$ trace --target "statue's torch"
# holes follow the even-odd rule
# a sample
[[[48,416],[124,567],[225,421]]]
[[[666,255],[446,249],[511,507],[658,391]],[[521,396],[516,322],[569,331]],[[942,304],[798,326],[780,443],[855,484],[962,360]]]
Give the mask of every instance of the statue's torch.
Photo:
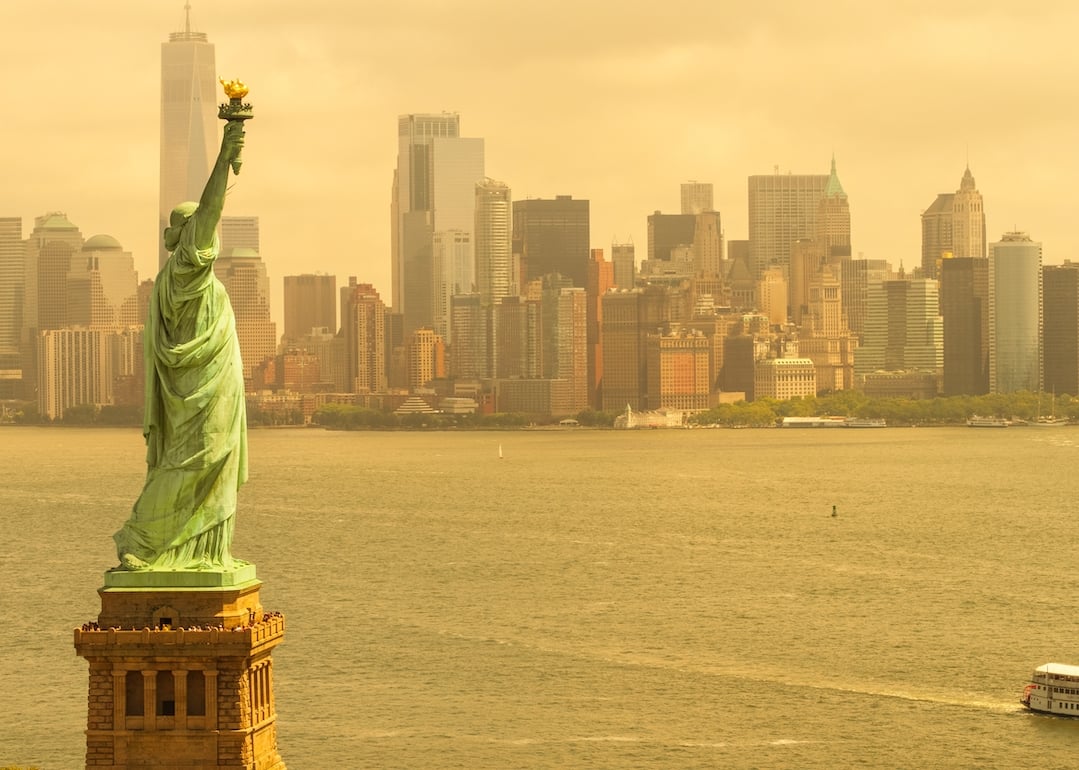
[[[242,81],[236,80],[227,81],[220,79],[226,95],[229,97],[229,102],[220,105],[218,118],[228,121],[238,121],[242,124],[246,120],[253,118],[253,110],[251,105],[242,101],[249,91]],[[242,164],[242,159],[239,155],[230,163],[234,174],[238,175]]]

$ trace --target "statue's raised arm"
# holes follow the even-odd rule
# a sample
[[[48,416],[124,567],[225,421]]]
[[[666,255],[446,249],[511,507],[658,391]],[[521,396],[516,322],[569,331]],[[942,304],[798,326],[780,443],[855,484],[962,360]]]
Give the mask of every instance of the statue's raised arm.
[[[221,148],[193,216],[195,229],[194,242],[197,248],[206,249],[211,246],[223,209],[228,180],[228,173],[231,163],[240,156],[244,141],[243,123],[239,121],[227,121],[224,128]]]

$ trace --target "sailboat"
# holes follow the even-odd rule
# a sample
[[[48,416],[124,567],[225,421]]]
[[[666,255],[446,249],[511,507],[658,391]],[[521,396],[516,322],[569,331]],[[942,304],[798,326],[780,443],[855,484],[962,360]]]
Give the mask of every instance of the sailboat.
[[[1037,426],[1060,426],[1067,425],[1068,421],[1062,418],[1058,418],[1055,413],[1055,388],[1052,394],[1051,409],[1049,416],[1044,416],[1040,414],[1041,395],[1039,391],[1038,402],[1038,414],[1033,424]]]
[[[498,457],[499,459],[503,459],[503,451],[501,443],[500,443],[498,447]]]

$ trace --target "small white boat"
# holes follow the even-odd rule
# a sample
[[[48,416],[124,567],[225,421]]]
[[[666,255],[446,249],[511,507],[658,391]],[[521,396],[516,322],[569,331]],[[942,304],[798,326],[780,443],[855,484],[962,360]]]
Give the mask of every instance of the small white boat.
[[[1032,711],[1056,715],[1079,717],[1079,666],[1059,663],[1047,663],[1035,669],[1030,682],[1025,688],[1020,702]]]
[[[967,427],[984,428],[1004,428],[1009,427],[1010,421],[1001,417],[985,417],[974,415],[967,420]]]
[[[887,426],[885,418],[862,418],[850,417],[844,422],[844,427],[853,428],[882,428]]]

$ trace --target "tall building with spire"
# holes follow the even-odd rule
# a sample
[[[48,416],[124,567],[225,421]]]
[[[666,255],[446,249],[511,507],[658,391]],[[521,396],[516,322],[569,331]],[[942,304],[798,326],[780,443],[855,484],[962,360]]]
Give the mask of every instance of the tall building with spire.
[[[952,251],[955,257],[964,258],[983,258],[987,255],[986,227],[982,196],[976,187],[975,181],[968,165],[965,170],[960,186],[953,199],[952,206]]]
[[[161,45],[161,84],[159,218],[157,237],[159,244],[159,269],[169,257],[161,236],[174,206],[185,201],[198,201],[215,157],[218,133],[215,52],[205,33],[192,30],[190,1],[184,5],[185,17],[183,30],[170,33],[168,41]]]
[[[848,198],[837,175],[835,155],[832,156],[830,173],[818,206],[816,229],[816,240],[823,246],[825,259],[847,258],[851,257],[851,224]]]
[[[959,191],[939,194],[934,201],[922,214],[922,273],[925,278],[939,279],[941,261],[950,256],[961,258],[984,258],[987,254],[986,227],[982,196],[977,189],[973,176],[968,165],[961,180]]]

